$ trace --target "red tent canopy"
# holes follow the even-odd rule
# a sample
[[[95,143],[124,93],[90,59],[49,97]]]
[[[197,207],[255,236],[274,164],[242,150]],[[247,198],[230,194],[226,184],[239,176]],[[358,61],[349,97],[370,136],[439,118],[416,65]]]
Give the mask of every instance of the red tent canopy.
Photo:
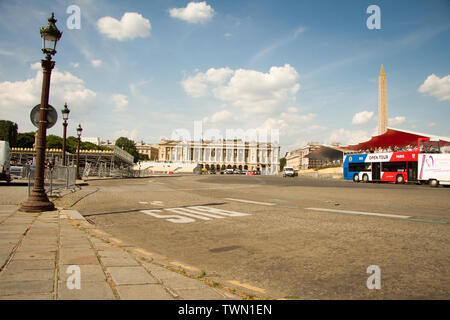
[[[388,128],[386,132],[382,135],[374,136],[369,140],[355,145],[350,145],[346,147],[343,147],[343,149],[359,151],[357,150],[369,150],[377,148],[383,148],[392,147],[396,146],[400,148],[410,145],[417,146],[419,138],[429,138],[432,140],[439,140],[441,146],[450,146],[450,139],[436,136],[406,131],[390,128]]]

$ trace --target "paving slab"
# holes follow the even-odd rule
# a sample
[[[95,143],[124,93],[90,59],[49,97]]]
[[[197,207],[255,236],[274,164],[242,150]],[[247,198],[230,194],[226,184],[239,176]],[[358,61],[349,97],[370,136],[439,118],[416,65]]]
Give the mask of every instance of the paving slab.
[[[37,293],[49,293],[53,292],[54,280],[40,280],[36,281],[0,281],[0,295],[24,294]]]
[[[11,269],[10,270],[8,266],[6,270],[0,276],[0,282],[5,281],[25,281],[46,280],[50,280],[54,279],[54,269],[48,269],[26,270],[17,270]]]
[[[178,277],[172,277],[164,279],[162,279],[162,282],[167,286],[176,290],[181,289],[196,289],[207,288],[208,286],[200,281],[200,280],[188,278],[181,275],[178,275]]]
[[[139,262],[138,264],[137,261],[131,258],[125,258],[127,259],[119,258],[101,258],[101,260],[102,264],[106,267],[118,267],[135,266],[139,266]]]
[[[143,284],[154,284],[159,282],[147,272],[144,268],[140,266],[134,267],[108,267],[107,271],[111,276],[112,279],[116,285],[122,285]]]
[[[146,284],[144,285],[121,285],[116,287],[121,299],[126,300],[174,300],[174,297],[167,292],[160,284]]]
[[[22,244],[19,249],[21,251],[19,252],[36,251],[54,251],[56,250],[55,245],[51,245],[47,244],[41,245],[40,243],[36,242],[34,243],[32,243]]]
[[[43,235],[28,235],[27,234],[26,239],[30,241],[43,243],[46,242],[57,242],[58,239],[56,235],[55,236]]]
[[[95,265],[79,265],[80,269],[80,275],[81,281],[85,282],[106,281],[106,277],[103,270],[99,264]],[[71,265],[62,265],[60,268],[60,273],[59,277],[62,281],[66,281],[67,279],[71,274],[66,272]]]
[[[16,244],[10,244],[8,245],[1,245],[0,248],[0,255],[7,255],[9,256],[10,254],[16,246]]]
[[[13,246],[17,244],[20,240],[19,238],[19,240],[15,239],[17,240],[9,239],[0,239],[0,247],[5,247],[3,246],[9,247],[10,245],[14,245]]]
[[[24,246],[37,244],[42,245],[47,245],[56,246],[57,244],[57,239],[55,238],[36,239],[33,239],[26,237],[23,240],[21,245]]]
[[[56,249],[51,251],[31,251],[33,252],[26,251],[22,251],[21,252],[20,247],[14,256],[14,258],[18,259],[31,260],[37,260],[41,259],[46,260],[55,260],[56,258]]]
[[[80,289],[68,289],[66,283],[67,282],[58,282],[58,300],[114,300],[116,299],[111,288],[107,282],[85,282],[81,281]]]
[[[0,296],[0,300],[53,300],[53,295],[52,293],[36,294],[38,293],[34,294],[22,294],[16,295]]]
[[[99,250],[98,253],[101,259],[102,258],[129,258],[130,256],[129,254],[125,252],[120,249],[111,247],[106,250]]]
[[[74,210],[62,210],[62,211],[65,215],[66,213],[68,217],[73,220],[80,220],[85,221],[85,219],[78,211]]]
[[[144,267],[153,275],[157,278],[162,280],[170,278],[175,278],[182,277],[181,275],[173,271],[171,271],[161,266],[156,265],[151,263],[143,262]]]
[[[8,212],[14,213],[17,209],[17,205],[0,205],[0,212],[6,212],[10,213]]]
[[[211,288],[207,287],[201,287],[203,288],[193,289],[176,289],[176,293],[181,296],[184,300],[220,300],[229,298],[219,293],[215,290]]]
[[[55,269],[55,261],[53,260],[21,260],[13,258],[8,265],[7,269],[10,270],[16,271],[31,270],[48,269],[52,270]]]
[[[61,264],[76,265],[94,265],[99,264],[99,262],[97,256],[96,256],[94,251],[87,252],[85,251],[84,250],[85,254],[81,253],[73,253],[71,254],[69,253],[64,256],[61,256],[60,259]]]
[[[0,268],[5,264],[10,255],[9,253],[0,253]]]

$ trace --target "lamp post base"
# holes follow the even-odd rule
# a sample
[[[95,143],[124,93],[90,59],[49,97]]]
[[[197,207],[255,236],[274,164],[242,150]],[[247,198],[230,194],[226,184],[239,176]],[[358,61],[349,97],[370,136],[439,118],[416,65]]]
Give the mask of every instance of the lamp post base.
[[[21,204],[19,211],[24,212],[38,212],[51,211],[55,210],[55,207],[53,203],[49,201],[49,200],[45,192],[46,191],[41,191],[41,192],[33,190],[27,200]]]

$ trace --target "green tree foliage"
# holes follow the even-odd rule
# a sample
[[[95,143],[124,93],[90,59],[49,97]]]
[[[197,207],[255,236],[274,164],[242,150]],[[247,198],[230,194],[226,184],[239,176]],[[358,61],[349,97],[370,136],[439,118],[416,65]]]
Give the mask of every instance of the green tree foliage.
[[[77,151],[78,143],[78,139],[77,137],[69,136],[66,140],[66,151],[70,153],[75,154]],[[95,144],[88,142],[81,142],[80,145],[80,150],[111,150],[110,148],[103,146],[99,146]]]
[[[286,158],[284,157],[282,158],[280,158],[280,170],[283,170],[284,166],[285,168],[286,162]]]
[[[66,151],[72,154],[75,154],[77,150],[78,142],[78,138],[71,136],[70,136],[66,138]]]
[[[35,132],[28,132],[24,133],[19,133],[18,136],[16,146],[23,148],[33,148],[35,141]],[[47,137],[46,144],[47,148],[52,149],[62,149],[62,137],[54,135],[48,135]],[[69,136],[66,140],[66,151],[72,154],[76,154],[78,143],[78,137]],[[110,148],[103,146],[99,146],[92,143],[86,142],[81,142],[80,147],[81,150],[111,150]]]
[[[139,159],[137,160],[142,161],[148,161],[149,159],[149,158],[148,154],[146,154],[138,153],[139,157]]]
[[[136,163],[139,159],[139,154],[136,148],[134,141],[129,139],[125,137],[121,137],[117,139],[115,143],[116,146],[121,148],[125,151],[132,155],[134,158],[134,162]]]
[[[15,146],[17,147],[24,148],[33,148],[33,146],[35,142],[35,132],[27,132],[23,133],[18,133],[17,141]]]
[[[10,146],[16,146],[18,133],[18,128],[17,124],[11,121],[7,120],[0,120],[0,140],[4,141],[8,141]]]
[[[50,149],[62,149],[62,138],[58,136],[54,135],[48,135],[46,139],[46,147]]]

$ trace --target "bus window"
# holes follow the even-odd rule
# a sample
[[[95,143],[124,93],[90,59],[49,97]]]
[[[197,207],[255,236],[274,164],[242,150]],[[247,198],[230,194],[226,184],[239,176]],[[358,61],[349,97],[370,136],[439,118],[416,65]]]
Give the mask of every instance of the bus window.
[[[348,165],[349,171],[350,172],[359,172],[363,171],[370,172],[371,170],[371,164],[369,163],[351,163]]]
[[[382,167],[381,171],[384,172],[406,172],[406,162],[384,162],[386,163],[382,163]]]

